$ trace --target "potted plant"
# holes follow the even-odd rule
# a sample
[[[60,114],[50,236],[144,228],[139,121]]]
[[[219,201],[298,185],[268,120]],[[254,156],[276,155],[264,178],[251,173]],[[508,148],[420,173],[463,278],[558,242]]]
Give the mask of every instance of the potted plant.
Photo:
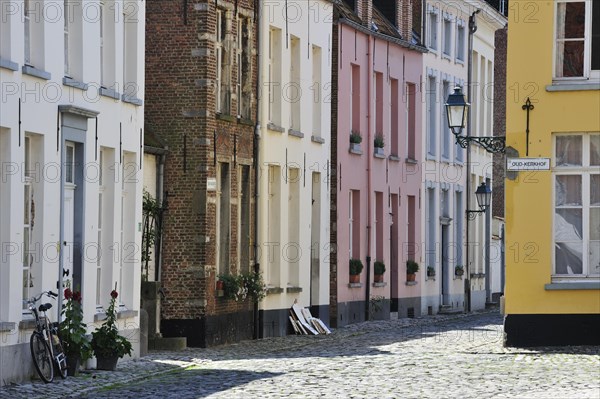
[[[374,282],[383,282],[383,276],[386,270],[386,269],[385,265],[383,261],[375,261],[374,266]]]
[[[436,271],[434,267],[432,266],[428,266],[427,269],[427,276],[430,277],[435,277],[436,273]]]
[[[407,281],[415,281],[416,274],[419,270],[419,265],[416,261],[412,260],[408,260],[406,263],[407,269]]]
[[[351,258],[349,262],[350,283],[359,283],[360,281],[360,273],[361,273],[363,269],[363,265],[360,259]]]
[[[261,273],[255,273],[251,272],[243,275],[242,274],[243,284],[247,292],[247,296],[258,302],[266,296],[267,290],[266,286],[263,281]]]
[[[70,288],[70,283],[68,280],[64,292],[64,297],[65,301],[61,312],[63,319],[59,326],[59,336],[62,342],[64,351],[67,358],[67,370],[69,376],[77,376],[81,362],[86,360],[92,357],[92,348],[87,336],[87,326],[83,321],[83,312],[81,304],[82,297],[79,291],[73,292]]]
[[[374,151],[376,155],[384,155],[384,148],[385,144],[384,137],[382,133],[377,133],[374,139]]]
[[[350,136],[350,150],[356,152],[360,152],[361,148],[360,144],[362,141],[362,137],[359,131],[352,130]]]
[[[463,276],[464,272],[464,267],[461,265],[456,265],[455,268],[455,275],[461,277],[459,276]]]
[[[224,294],[224,298],[226,299],[238,301],[246,299],[247,292],[243,280],[242,276],[228,273],[219,275],[218,278],[222,283]]]
[[[115,303],[118,293],[115,288],[111,293],[111,298],[109,306],[106,313],[107,317],[103,324],[92,333],[92,338],[91,345],[97,360],[97,369],[102,370],[115,370],[118,360],[125,355],[131,355],[132,349],[131,343],[124,337],[119,335],[116,323],[116,314]]]

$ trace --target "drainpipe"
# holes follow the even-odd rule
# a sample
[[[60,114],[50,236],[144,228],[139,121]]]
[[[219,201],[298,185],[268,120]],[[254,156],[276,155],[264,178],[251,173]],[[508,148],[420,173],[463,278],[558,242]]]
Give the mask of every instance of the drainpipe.
[[[161,233],[163,228],[164,218],[164,205],[165,207],[164,198],[164,167],[166,156],[164,153],[160,155],[159,160],[158,168],[157,185],[158,186],[157,191],[158,202],[162,208],[159,221],[160,225]],[[159,236],[159,241],[157,247],[157,261],[155,269],[155,281],[160,281],[162,266],[162,247],[163,243],[162,232]]]
[[[262,73],[260,31],[261,33],[261,16],[262,6],[258,5],[255,24],[256,28],[257,58],[257,72],[256,91],[257,95],[256,104],[256,122],[254,134],[253,145],[254,178],[255,182],[254,209],[254,216],[255,220],[254,227],[254,242],[253,246],[254,252],[254,273],[260,273],[260,264],[258,260],[259,224],[259,220],[258,216],[259,212],[259,171],[260,167],[259,156],[260,131],[261,99],[261,89],[260,85]],[[258,300],[255,300],[253,306],[254,329],[253,338],[258,339],[262,336],[259,324],[259,305]]]
[[[470,226],[469,213],[466,211],[466,226],[465,230],[466,246],[466,258],[465,271],[466,275],[465,282],[465,312],[471,312],[471,291],[470,268]],[[473,42],[473,36],[477,29],[475,15],[481,11],[478,9],[472,13],[469,19],[468,54],[467,98],[467,102],[471,104],[472,94],[472,64]],[[471,195],[470,183],[471,165],[471,160],[470,141],[468,141],[466,151],[466,182],[465,186],[466,196],[466,210],[470,208],[469,196]],[[467,123],[466,132],[467,136],[471,136],[472,117],[470,107],[469,109],[469,123]]]
[[[369,320],[370,306],[370,280],[371,244],[372,226],[371,201],[372,192],[371,188],[372,152],[373,151],[371,147],[373,142],[372,135],[371,110],[372,106],[371,91],[371,84],[373,72],[373,66],[374,58],[372,61],[371,58],[373,53],[371,36],[367,34],[368,48],[368,68],[367,91],[368,106],[367,113],[367,118],[368,122],[367,129],[367,182],[367,245],[366,268],[366,280],[365,303],[365,320]]]

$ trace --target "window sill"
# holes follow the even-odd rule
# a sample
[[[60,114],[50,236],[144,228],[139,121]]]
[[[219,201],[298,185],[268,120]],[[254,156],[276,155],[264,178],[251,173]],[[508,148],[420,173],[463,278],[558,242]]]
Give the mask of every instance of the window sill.
[[[549,92],[568,91],[581,91],[600,90],[600,82],[594,83],[587,82],[581,83],[555,82],[555,83],[546,86],[545,90]]]
[[[374,287],[383,287],[387,286],[387,283],[385,282],[375,282],[371,285]]]
[[[299,293],[303,291],[302,287],[293,287],[291,286],[286,288],[286,293]]]
[[[280,133],[284,133],[285,131],[285,129],[284,128],[273,123],[269,123],[268,122],[267,127],[268,130]]]
[[[28,319],[21,320],[19,323],[19,329],[21,330],[25,330],[34,329],[36,326],[36,320],[33,318],[26,318]],[[43,320],[43,317],[40,317],[41,320]]]
[[[280,287],[268,287],[267,290],[267,295],[279,294],[283,293],[284,289]]]
[[[429,153],[426,156],[426,160],[433,161],[437,162],[438,161],[437,156]]]
[[[589,282],[559,282],[555,283],[545,284],[545,290],[600,290],[600,281],[591,281]]]
[[[373,154],[375,158],[384,159],[386,158],[385,154],[383,153],[374,152],[374,154]]]
[[[416,281],[407,281],[406,280],[405,285],[410,286],[414,286],[418,284],[418,282]]]
[[[88,84],[75,80],[69,77],[65,76],[64,78],[63,76],[63,85],[80,89],[80,90],[87,91],[88,87]]]
[[[457,64],[464,65],[465,62],[463,62],[465,61],[458,58],[456,58],[455,63]]]
[[[99,90],[99,94],[102,96],[113,98],[113,99],[118,100],[121,98],[121,94],[112,89],[107,88],[103,87],[100,87]]]
[[[230,122],[237,122],[237,117],[228,114],[217,112],[215,114],[215,118],[219,120]]]
[[[36,77],[42,79],[46,80],[50,80],[51,79],[51,75],[50,73],[43,70],[38,69],[28,65],[23,65],[22,68],[22,73],[28,75]]]
[[[288,135],[291,136],[299,138],[304,138],[304,133],[301,132],[297,130],[292,129],[288,129]]]
[[[362,155],[362,151],[361,147],[359,143],[351,143],[349,148],[349,152],[353,154],[360,155]]]
[[[350,288],[360,288],[362,287],[362,283],[349,283],[348,286]]]
[[[138,311],[132,310],[123,310],[117,312],[117,319],[124,319],[136,317],[138,315]],[[107,317],[105,312],[99,312],[94,315],[94,322],[99,322],[105,320]]]
[[[312,135],[311,137],[311,141],[315,143],[322,144],[326,143],[325,142],[325,139],[319,136]]]
[[[444,52],[442,52],[442,59],[445,59],[449,61],[450,62],[452,60],[451,55]]]
[[[410,164],[414,164],[414,165],[418,164],[418,161],[416,159],[410,158],[405,158],[405,163]]]
[[[388,159],[391,161],[399,162],[400,160],[400,158],[398,156],[394,155],[389,155]]]
[[[18,71],[19,68],[17,63],[7,59],[0,58],[0,68],[2,68],[14,71]]]
[[[16,323],[12,322],[0,322],[0,332],[6,332],[14,330],[16,326]]]
[[[121,100],[126,103],[130,103],[135,105],[137,106],[141,106],[143,105],[143,101],[133,96],[129,96],[125,94],[124,93],[121,97]]]
[[[238,124],[250,126],[254,126],[254,121],[248,118],[238,116],[237,120]]]

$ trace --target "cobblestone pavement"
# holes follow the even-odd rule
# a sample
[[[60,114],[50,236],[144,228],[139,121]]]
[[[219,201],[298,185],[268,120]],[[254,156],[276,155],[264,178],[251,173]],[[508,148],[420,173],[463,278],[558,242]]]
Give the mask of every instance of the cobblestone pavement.
[[[209,349],[189,349],[179,352],[153,352],[143,359],[120,363],[116,372],[89,371],[78,377],[47,384],[37,382],[0,389],[0,399],[29,398],[170,398],[357,398],[600,398],[600,347],[570,347],[519,349],[502,347],[502,317],[496,313],[484,313],[454,316],[431,316],[418,319],[404,319],[355,324],[339,329],[329,336],[293,336],[252,341]]]

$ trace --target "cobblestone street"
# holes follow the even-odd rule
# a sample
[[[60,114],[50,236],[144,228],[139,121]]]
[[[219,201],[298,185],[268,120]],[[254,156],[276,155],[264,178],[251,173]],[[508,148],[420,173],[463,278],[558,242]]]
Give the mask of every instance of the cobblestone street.
[[[441,316],[362,323],[339,329],[329,336],[293,336],[249,342],[209,349],[191,349],[181,352],[155,352],[141,360],[120,363],[117,372],[99,372],[92,370],[79,377],[46,385],[39,382],[0,389],[0,398],[35,397],[140,398],[298,398],[313,397],[336,398],[441,398],[452,397],[510,398],[600,398],[600,347],[576,347],[517,349],[502,347],[502,317],[496,313],[482,313],[468,316]]]

